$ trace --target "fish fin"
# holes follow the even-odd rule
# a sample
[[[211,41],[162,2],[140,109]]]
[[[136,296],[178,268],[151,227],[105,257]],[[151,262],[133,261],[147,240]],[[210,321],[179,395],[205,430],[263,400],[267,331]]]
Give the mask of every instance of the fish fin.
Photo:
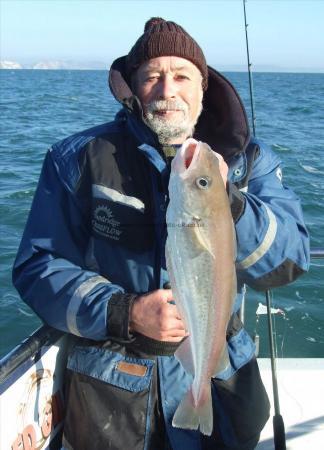
[[[225,371],[230,365],[229,353],[228,352],[227,343],[225,342],[221,355],[221,356],[218,361],[213,374],[212,373],[212,377],[216,377],[218,373]]]
[[[191,388],[185,395],[178,407],[173,418],[172,427],[196,430],[199,428],[201,433],[210,436],[213,430],[213,410],[211,392],[211,384],[207,383],[204,388],[205,399],[203,403],[200,405],[195,406]]]
[[[209,253],[214,257],[215,257],[214,253],[211,246],[211,241],[207,234],[205,233],[204,232],[204,227],[202,223],[201,226],[198,222],[193,228],[193,231],[194,237],[201,247]]]
[[[187,372],[193,375],[195,371],[194,366],[191,343],[191,338],[189,335],[181,344],[178,348],[175,353],[176,358],[178,359],[185,370]]]

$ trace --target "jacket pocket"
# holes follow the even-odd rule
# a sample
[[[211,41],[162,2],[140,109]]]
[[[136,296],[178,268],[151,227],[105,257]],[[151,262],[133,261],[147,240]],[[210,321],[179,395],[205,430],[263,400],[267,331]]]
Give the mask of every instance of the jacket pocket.
[[[143,449],[149,421],[148,416],[150,397],[150,389],[154,365],[154,360],[132,358],[106,349],[94,347],[75,347],[73,354],[69,358],[67,368],[66,402],[67,406],[64,429],[63,444],[67,449],[82,450],[94,450],[99,449],[116,450],[122,448]]]

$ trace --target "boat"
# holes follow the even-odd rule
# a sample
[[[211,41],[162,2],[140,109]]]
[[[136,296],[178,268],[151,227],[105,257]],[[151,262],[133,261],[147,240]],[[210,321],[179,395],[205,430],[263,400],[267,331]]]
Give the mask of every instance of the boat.
[[[75,340],[73,336],[44,325],[25,340],[8,354],[0,360],[0,450],[60,449],[64,417],[64,372],[69,349]],[[271,358],[258,358],[261,375],[270,399],[273,398],[271,416],[262,432],[257,450],[306,450],[322,450],[324,441],[324,358],[275,358],[271,345]],[[311,258],[324,258],[324,249],[314,249],[311,253]],[[279,420],[279,430],[272,426],[272,420],[275,425],[282,416],[285,423],[285,434]],[[268,296],[268,317],[271,328],[271,307]],[[281,407],[281,414],[279,408],[279,398]],[[270,327],[269,335],[273,334]]]
[[[72,340],[68,335],[45,325],[36,331],[8,354],[0,362],[0,449],[27,450],[48,448],[57,449],[61,448],[61,440],[64,412],[63,395],[64,373],[69,347]]]

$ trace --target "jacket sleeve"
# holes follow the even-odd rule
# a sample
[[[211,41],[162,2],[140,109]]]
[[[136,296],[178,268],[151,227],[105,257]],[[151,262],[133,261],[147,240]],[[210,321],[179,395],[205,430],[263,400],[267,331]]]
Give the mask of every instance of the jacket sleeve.
[[[85,262],[86,249],[89,237],[87,216],[74,194],[62,182],[57,171],[50,151],[46,157],[27,223],[13,268],[13,283],[24,301],[49,325],[66,332],[96,340],[106,339],[112,332],[124,338],[128,339],[128,311],[135,296],[125,294],[123,288],[110,282],[98,273],[87,270]],[[113,323],[111,331],[109,325],[110,319]],[[110,311],[109,304],[110,300],[113,306]]]
[[[237,266],[239,279],[255,289],[262,290],[290,283],[309,268],[309,237],[304,222],[299,199],[292,190],[285,186],[283,182],[279,158],[275,155],[269,147],[260,145],[258,155],[254,161],[248,184],[247,192],[240,190],[232,183],[229,187],[229,195],[235,224],[237,240]]]

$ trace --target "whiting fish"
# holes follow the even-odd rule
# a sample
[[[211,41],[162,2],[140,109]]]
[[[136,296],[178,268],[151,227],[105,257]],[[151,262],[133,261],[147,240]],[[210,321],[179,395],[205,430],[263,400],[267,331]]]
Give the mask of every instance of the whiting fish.
[[[236,278],[235,265],[236,249],[235,232],[227,194],[220,172],[218,158],[207,144],[188,139],[178,151],[172,163],[169,187],[170,200],[167,212],[168,237],[166,247],[167,268],[175,302],[189,335],[181,344],[175,354],[187,372],[193,374],[193,384],[177,408],[172,423],[175,428],[198,429],[205,435],[211,435],[213,428],[213,417],[211,391],[211,378],[229,365],[229,360],[226,342],[226,331],[236,292]]]

